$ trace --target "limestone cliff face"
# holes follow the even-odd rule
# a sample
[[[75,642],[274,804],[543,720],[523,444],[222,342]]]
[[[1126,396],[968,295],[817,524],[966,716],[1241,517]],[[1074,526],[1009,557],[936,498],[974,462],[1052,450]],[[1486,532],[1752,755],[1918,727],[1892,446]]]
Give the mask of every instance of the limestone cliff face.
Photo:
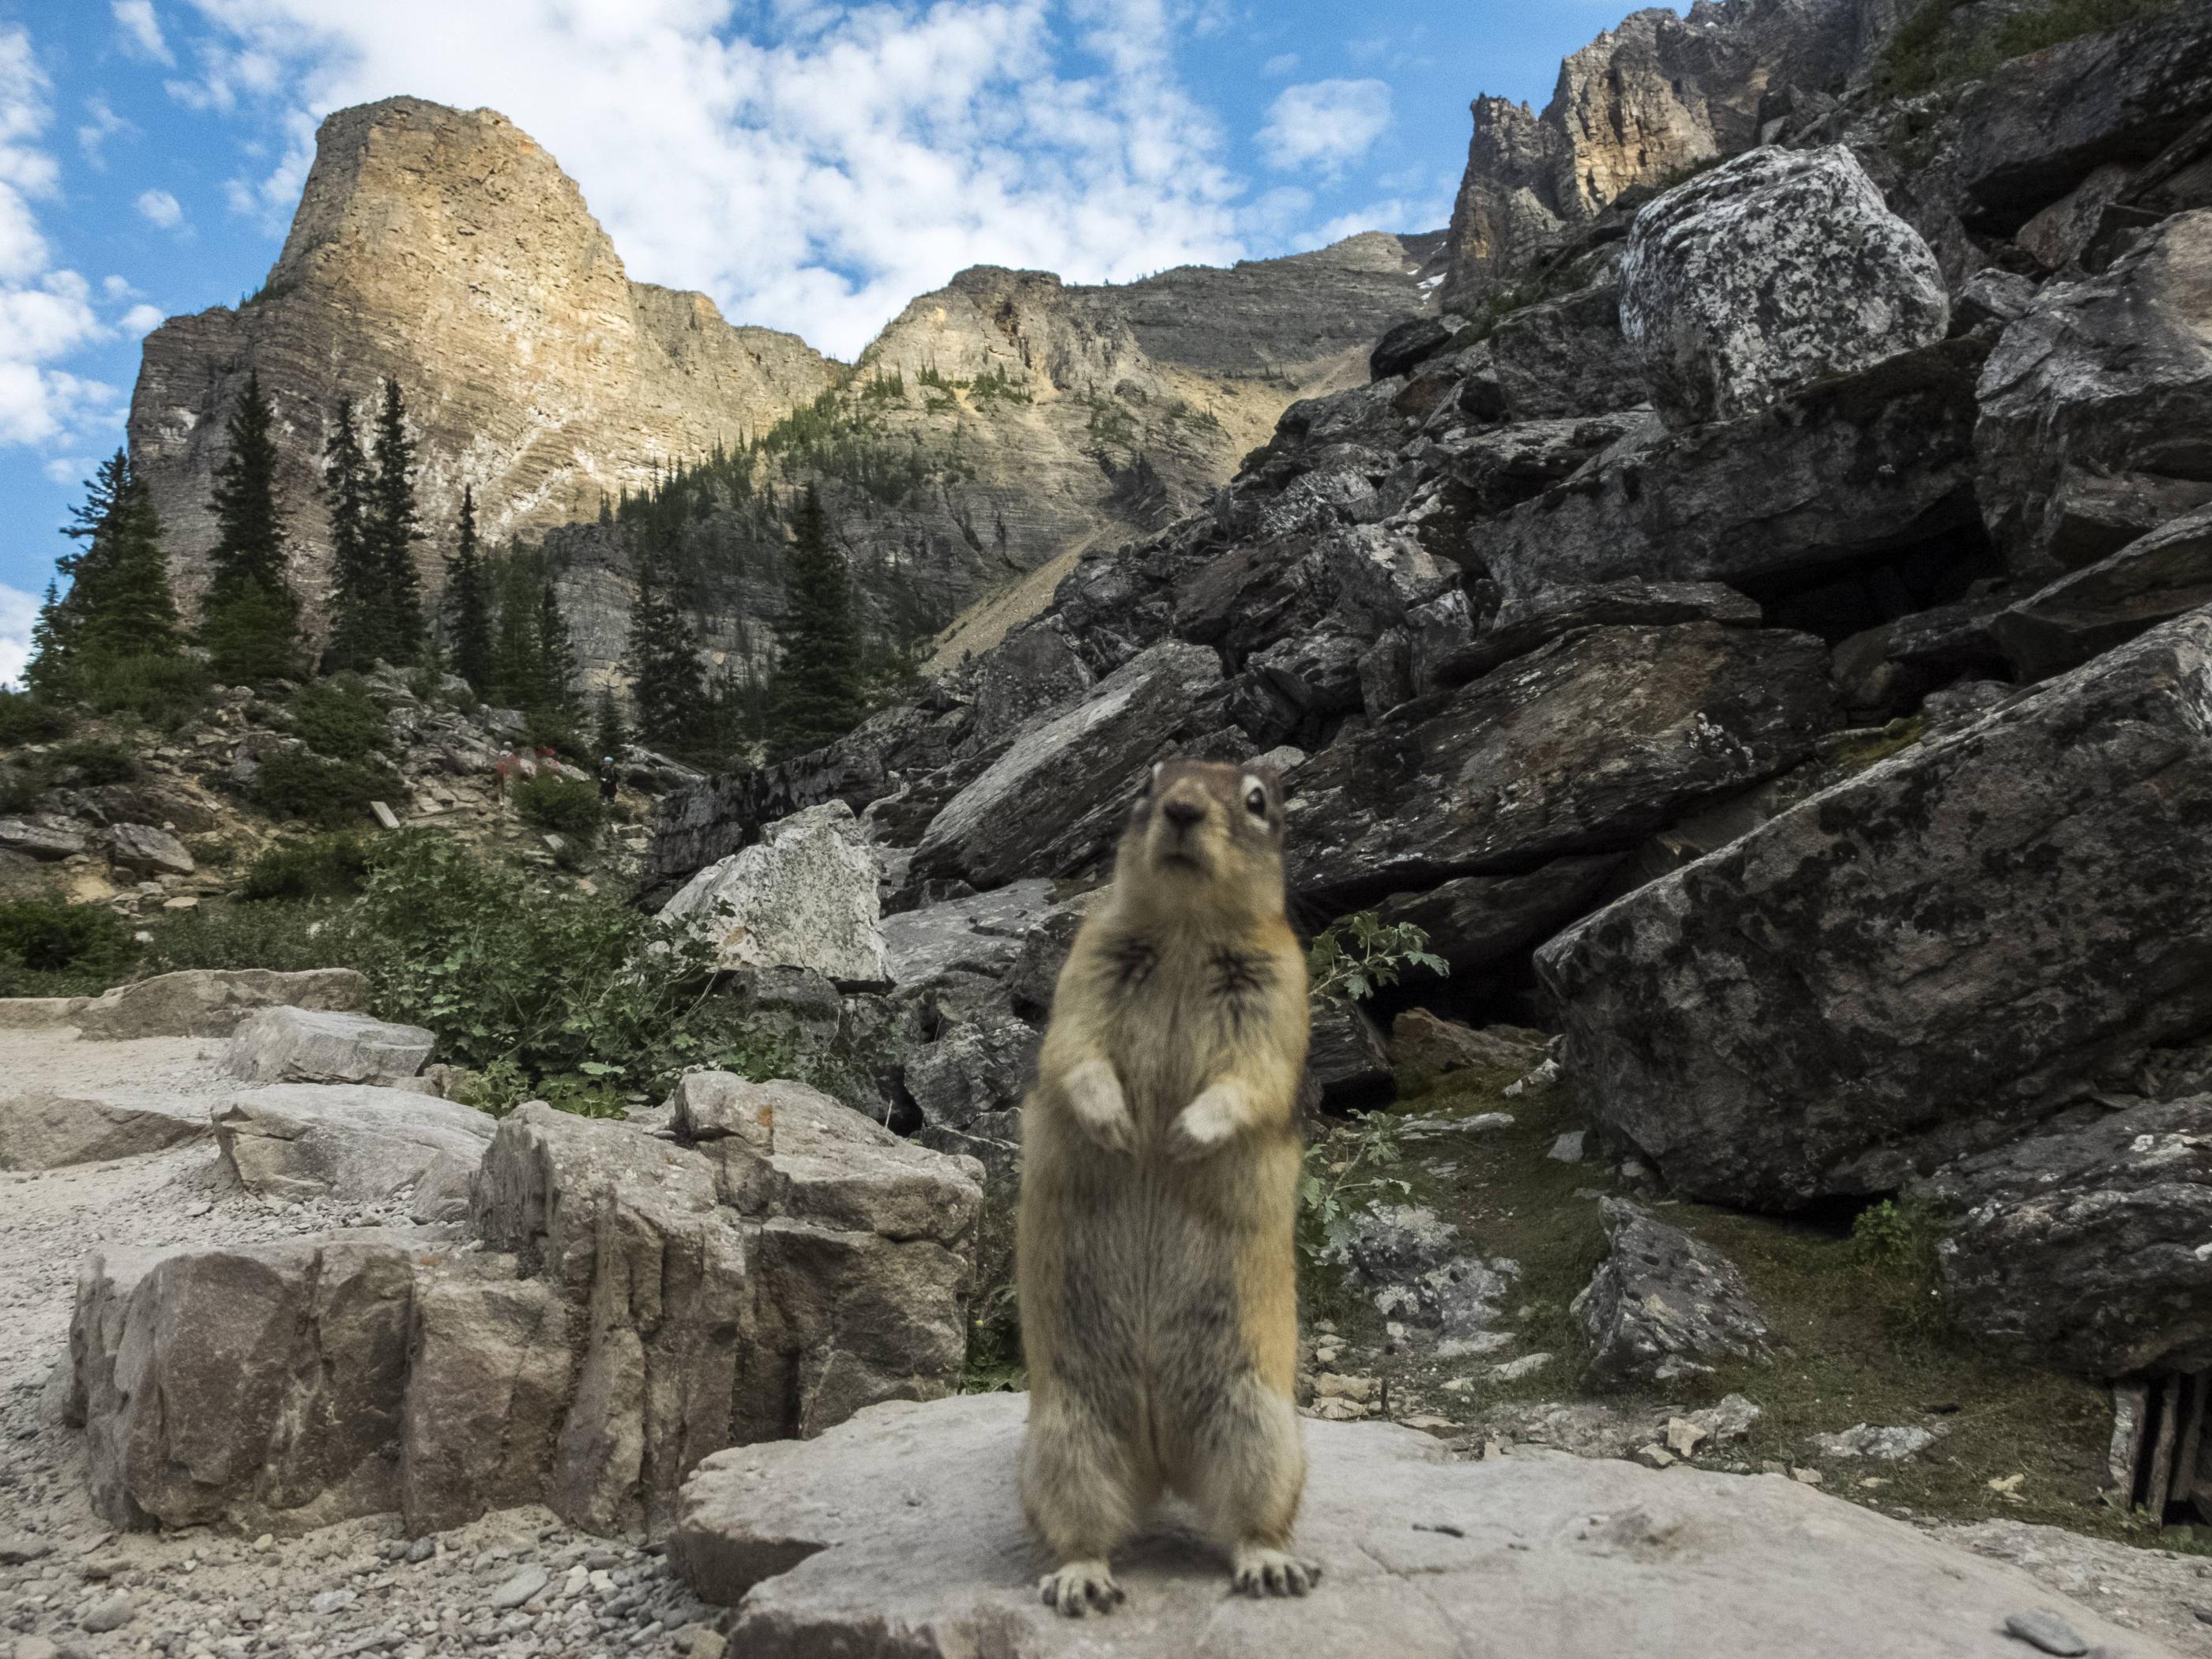
[[[728,324],[706,297],[633,282],[576,187],[549,155],[501,115],[396,98],[329,117],[287,242],[262,291],[242,304],[172,319],[148,337],[130,417],[131,447],[152,484],[180,580],[189,594],[199,584],[214,528],[207,502],[225,420],[249,370],[258,368],[280,424],[301,591],[313,603],[326,582],[324,514],[314,499],[313,468],[335,399],[349,392],[366,404],[386,374],[401,381],[420,441],[424,570],[433,582],[464,484],[474,485],[485,532],[500,538],[596,513],[601,495],[643,484],[657,459],[696,453],[767,423],[833,384],[840,369],[792,335]]]
[[[1532,258],[1558,246],[1632,186],[1661,185],[1708,161],[1752,147],[1779,103],[1836,91],[1867,75],[1904,7],[1904,0],[1698,0],[1686,16],[1662,8],[1639,11],[1563,61],[1554,94],[1540,114],[1504,98],[1478,97],[1468,160],[1449,234],[1446,307],[1472,307]]]

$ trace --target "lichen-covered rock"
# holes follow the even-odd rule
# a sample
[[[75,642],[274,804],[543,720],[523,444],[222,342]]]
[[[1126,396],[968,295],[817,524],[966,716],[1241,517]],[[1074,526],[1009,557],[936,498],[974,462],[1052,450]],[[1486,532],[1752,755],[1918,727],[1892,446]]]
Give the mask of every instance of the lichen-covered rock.
[[[2002,1141],[2103,1074],[2212,1025],[2212,893],[2201,877],[2212,852],[2212,611],[2167,624],[1933,741],[1925,741],[1802,801],[1687,866],[1641,887],[1540,948],[1535,963],[1562,1015],[1570,1074],[1595,1121],[1642,1151],[1678,1192],[1737,1204],[1789,1207],[1827,1194],[1893,1191],[1911,1174]]]
[[[1893,214],[1847,148],[1752,150],[1668,191],[1639,211],[1631,231],[1621,269],[1620,331],[1639,360],[1656,407],[1672,426],[1730,419],[1760,409],[1814,380],[1848,374],[1944,338],[1949,321],[1948,296],[1936,258],[1918,234]]]
[[[176,836],[161,829],[148,824],[124,823],[112,825],[106,833],[110,860],[114,866],[146,879],[166,875],[192,875],[197,866],[190,852]]]
[[[1978,1338],[2024,1363],[2108,1378],[2144,1372],[2197,1371],[2212,1364],[2212,1097],[2199,1097],[2106,1113],[2091,1109],[2090,1121],[2029,1136],[1942,1168],[1915,1188],[1943,1230],[1937,1253],[1948,1308]]]
[[[428,1060],[435,1043],[434,1035],[424,1028],[378,1020],[364,1015],[283,1006],[258,1010],[242,1020],[232,1035],[224,1062],[231,1076],[250,1083],[374,1084],[415,1077]]]
[[[1980,503],[1990,530],[2016,572],[2045,580],[2106,556],[2179,513],[2204,502],[2202,483],[2212,475],[2212,214],[2210,208],[2170,217],[2100,276],[2045,286],[2029,311],[2005,328],[1980,375],[1976,442]]]
[[[1392,1023],[1389,1048],[1393,1070],[1401,1092],[1415,1092],[1450,1073],[1468,1071],[1510,1071],[1516,1078],[1527,1072],[1543,1058],[1547,1040],[1543,1033],[1523,1028],[1500,1025],[1474,1028],[1442,1018],[1425,1009],[1414,1008],[1401,1012]]]
[[[1622,1200],[1601,1200],[1601,1218],[1607,1237],[1607,1256],[1571,1306],[1590,1341],[1591,1355],[1584,1385],[1602,1389],[1635,1383],[1673,1383],[1727,1362],[1771,1358],[1769,1331],[1735,1264],[1679,1228],[1659,1222],[1647,1211]]]
[[[1370,729],[1309,759],[1289,780],[1286,852],[1293,888],[1328,914],[1353,909],[1394,892],[1420,891],[1462,876],[1510,873],[1562,855],[1629,847],[1702,797],[1745,787],[1802,760],[1832,718],[1825,650],[1811,636],[1701,623],[1674,627],[1606,627],[1559,640],[1468,685],[1404,705]]]
[[[85,852],[89,840],[82,826],[64,817],[51,814],[33,814],[27,816],[0,817],[0,850],[42,861],[59,860]]]
[[[951,975],[980,975],[1000,979],[1012,969],[1030,934],[1052,907],[1052,883],[1042,878],[1014,882],[1002,888],[890,915],[882,921],[890,977],[900,995],[922,993]]]
[[[890,977],[880,926],[879,870],[875,854],[858,836],[851,806],[840,799],[802,811],[768,828],[764,839],[702,869],[660,910],[663,921],[681,924],[714,945],[720,969],[796,966],[847,984],[880,983]]]
[[[1468,1243],[1458,1229],[1426,1207],[1383,1204],[1360,1211],[1346,1220],[1328,1247],[1387,1317],[1417,1326],[1438,1340],[1446,1356],[1492,1352],[1510,1340],[1510,1334],[1500,1328],[1504,1305],[1521,1272],[1516,1262],[1502,1257],[1486,1261]]]
[[[246,1190],[289,1202],[324,1196],[350,1203],[380,1203],[406,1191],[413,1194],[412,1218],[422,1222],[460,1220],[467,1210],[471,1180],[494,1132],[494,1120],[468,1106],[412,1091],[356,1085],[309,1085],[294,1082],[235,1091],[211,1116],[221,1158]]]
[[[2212,506],[2177,517],[2094,564],[2069,574],[1997,613],[1990,623],[1996,638],[2023,679],[2038,679],[2069,669],[2175,616],[2212,603]]]
[[[1463,558],[1498,583],[1506,599],[1524,601],[1547,589],[1621,582],[1788,585],[1893,557],[1917,545],[1956,551],[1958,532],[1975,522],[1975,377],[1988,344],[1978,339],[1948,340],[1800,390],[1739,419],[1689,428],[1644,443],[1623,443],[1578,472],[1498,517],[1471,526]]]
[[[1757,627],[1763,618],[1759,603],[1717,582],[1659,582],[1627,579],[1588,586],[1541,587],[1510,599],[1486,620],[1473,639],[1441,659],[1437,677],[1447,685],[1479,677],[1564,635],[1595,626],[1680,623],[1706,620],[1732,626]]]
[[[227,1036],[252,1012],[272,1006],[345,1012],[365,1012],[368,999],[368,982],[362,974],[351,969],[320,969],[292,972],[247,969],[180,969],[114,989],[85,1005],[72,1020],[85,1037],[112,1041],[155,1036]]]

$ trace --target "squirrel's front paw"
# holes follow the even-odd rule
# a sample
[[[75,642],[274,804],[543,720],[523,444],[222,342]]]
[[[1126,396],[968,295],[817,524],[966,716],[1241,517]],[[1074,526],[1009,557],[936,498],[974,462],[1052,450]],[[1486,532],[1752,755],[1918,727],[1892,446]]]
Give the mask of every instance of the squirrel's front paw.
[[[1127,1152],[1133,1149],[1135,1130],[1121,1085],[1109,1062],[1091,1059],[1072,1069],[1065,1082],[1065,1094],[1072,1113],[1085,1133],[1109,1151]]]
[[[1188,1159],[1202,1157],[1218,1149],[1234,1134],[1240,1123],[1239,1098],[1231,1085],[1217,1084],[1202,1091],[1170,1124],[1166,1138],[1166,1149],[1170,1157]]]

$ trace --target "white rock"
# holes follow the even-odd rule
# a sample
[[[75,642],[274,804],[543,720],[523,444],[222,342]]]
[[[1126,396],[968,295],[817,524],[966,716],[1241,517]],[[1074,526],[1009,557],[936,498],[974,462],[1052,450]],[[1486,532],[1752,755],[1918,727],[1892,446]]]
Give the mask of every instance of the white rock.
[[[225,1066],[232,1076],[252,1083],[380,1083],[416,1075],[435,1046],[433,1033],[423,1028],[384,1022],[361,1014],[281,1006],[261,1010],[242,1021],[232,1036]]]
[[[859,838],[853,812],[842,801],[834,801],[793,814],[769,827],[763,841],[701,870],[660,912],[665,920],[682,923],[716,946],[718,965],[725,969],[779,966],[806,967],[842,984],[883,982],[890,977],[878,902],[879,870],[874,852]]]

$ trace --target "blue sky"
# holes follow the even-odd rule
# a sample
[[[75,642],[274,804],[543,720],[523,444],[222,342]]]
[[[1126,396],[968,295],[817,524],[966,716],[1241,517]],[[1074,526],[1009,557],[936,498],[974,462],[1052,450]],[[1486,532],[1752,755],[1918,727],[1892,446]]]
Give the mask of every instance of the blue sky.
[[[959,0],[853,6],[774,0],[0,0],[0,679],[14,674],[33,602],[64,544],[57,531],[95,457],[118,446],[142,337],[163,317],[235,301],[258,285],[277,252],[325,112],[398,92],[502,111],[546,146],[578,182],[635,277],[708,291],[733,320],[784,327],[847,359],[907,300],[975,262],[1051,268],[1076,281],[1126,280],[1175,264],[1291,252],[1364,228],[1440,228],[1465,156],[1468,100],[1480,91],[1544,102],[1562,57],[1620,18],[1623,0]]]

